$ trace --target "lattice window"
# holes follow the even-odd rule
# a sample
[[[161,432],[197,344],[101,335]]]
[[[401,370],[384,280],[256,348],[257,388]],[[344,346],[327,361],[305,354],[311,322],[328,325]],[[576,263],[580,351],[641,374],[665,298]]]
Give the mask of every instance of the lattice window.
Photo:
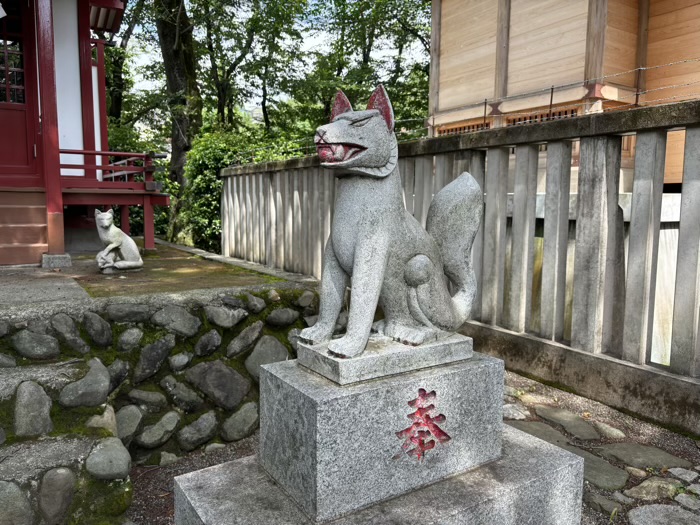
[[[557,110],[555,107],[550,113],[549,111],[533,113],[524,115],[520,114],[516,116],[507,116],[506,123],[507,126],[512,126],[536,123],[544,122],[576,117],[578,114],[578,109]]]
[[[19,4],[14,2],[2,3],[7,13],[6,17],[0,19],[0,103],[26,104],[25,92],[25,75],[24,48],[22,40],[22,20],[20,16]]]
[[[472,124],[449,128],[442,128],[438,129],[438,136],[442,136],[458,134],[470,133],[485,130],[490,128],[490,122],[482,123]]]

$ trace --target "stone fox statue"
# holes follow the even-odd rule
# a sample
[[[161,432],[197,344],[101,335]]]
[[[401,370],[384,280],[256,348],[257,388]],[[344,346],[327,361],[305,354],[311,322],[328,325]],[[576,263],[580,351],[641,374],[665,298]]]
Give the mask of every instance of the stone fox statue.
[[[107,247],[98,254],[96,258],[98,265],[101,270],[108,268],[114,268],[122,270],[140,268],[143,266],[143,261],[140,255],[139,250],[135,242],[120,229],[113,224],[114,214],[112,209],[104,213],[96,209],[95,216],[99,236],[102,243]]]
[[[374,324],[374,330],[406,344],[417,345],[450,335],[464,323],[470,313],[476,290],[475,276],[471,264],[471,248],[482,217],[483,193],[475,179],[466,171],[435,195],[428,214],[426,231],[405,208],[398,164],[398,147],[394,132],[394,113],[385,89],[380,85],[372,95],[365,111],[354,111],[343,92],[338,92],[333,106],[331,122],[317,129],[315,143],[323,167],[336,170],[338,179],[335,209],[331,234],[325,249],[321,286],[319,319],[315,325],[302,331],[301,338],[311,344],[328,342],[329,353],[346,357],[357,356],[365,350],[377,305],[382,307],[386,319]],[[335,324],[342,307],[345,289],[351,279],[352,290],[347,333],[342,338],[331,340]],[[451,296],[445,276],[451,281],[457,292]]]

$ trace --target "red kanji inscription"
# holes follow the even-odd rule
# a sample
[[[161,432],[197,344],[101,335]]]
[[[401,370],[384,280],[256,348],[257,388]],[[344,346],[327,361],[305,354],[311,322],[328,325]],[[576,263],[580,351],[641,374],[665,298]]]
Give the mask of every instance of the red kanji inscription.
[[[436,398],[436,391],[428,392],[421,387],[417,398],[408,402],[409,406],[417,410],[407,416],[414,423],[407,428],[395,434],[404,441],[402,448],[406,454],[415,456],[418,460],[422,460],[426,452],[436,447],[436,441],[442,444],[447,443],[452,438],[438,426],[445,421],[446,417],[442,414],[433,417],[432,412],[435,408],[433,402]]]

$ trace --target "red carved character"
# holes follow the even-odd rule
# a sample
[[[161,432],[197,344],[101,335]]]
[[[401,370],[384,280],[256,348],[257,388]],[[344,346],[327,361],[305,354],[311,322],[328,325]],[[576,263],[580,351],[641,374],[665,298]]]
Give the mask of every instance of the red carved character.
[[[418,397],[408,402],[409,406],[417,410],[407,416],[414,424],[395,434],[404,441],[402,448],[406,454],[415,456],[418,460],[422,460],[426,452],[434,448],[437,442],[444,444],[451,440],[450,436],[437,425],[446,421],[446,417],[442,414],[433,417],[432,412],[436,407],[432,403],[436,398],[436,391],[427,392],[424,388],[420,388]]]

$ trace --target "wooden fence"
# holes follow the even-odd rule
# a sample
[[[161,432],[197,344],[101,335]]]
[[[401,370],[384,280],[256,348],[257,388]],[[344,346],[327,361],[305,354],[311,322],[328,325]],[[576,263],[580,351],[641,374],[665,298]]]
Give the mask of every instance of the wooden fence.
[[[593,354],[602,354],[627,364],[648,365],[685,377],[700,376],[700,101],[678,104],[586,116],[565,121],[498,129],[474,134],[424,140],[400,145],[400,166],[407,208],[424,225],[433,194],[463,171],[470,171],[485,191],[484,221],[472,252],[480,289],[472,318],[482,324]],[[332,173],[321,168],[313,157],[284,162],[234,167],[223,170],[222,229],[223,254],[295,272],[320,276],[322,249],[330,231],[335,185]],[[682,195],[663,195],[664,165],[667,130],[686,129]],[[636,134],[635,168],[631,194],[619,194],[622,135]],[[572,193],[572,141],[580,141],[580,159],[573,172],[578,194]],[[700,434],[700,410],[696,432]]]

